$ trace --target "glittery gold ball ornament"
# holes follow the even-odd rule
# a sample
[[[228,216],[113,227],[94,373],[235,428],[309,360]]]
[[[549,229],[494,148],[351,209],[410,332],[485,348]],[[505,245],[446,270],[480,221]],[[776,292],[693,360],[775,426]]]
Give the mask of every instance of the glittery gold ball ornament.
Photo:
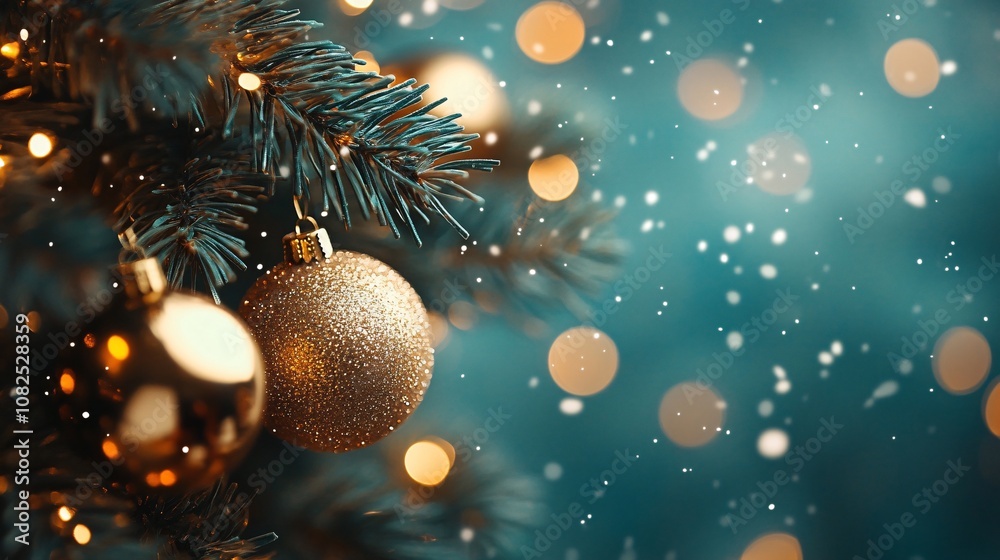
[[[364,447],[388,435],[408,418],[420,403],[432,376],[433,358],[432,340],[427,313],[418,295],[402,276],[378,259],[350,251],[333,251],[326,231],[318,227],[312,232],[302,233],[296,232],[285,237],[285,261],[264,274],[247,293],[240,311],[260,345],[266,364],[265,426],[289,443],[317,451],[344,452]]]
[[[82,448],[87,457],[93,457],[94,472],[104,480],[124,483],[144,491],[188,491],[206,487],[231,470],[253,445],[262,423],[264,403],[264,363],[253,337],[240,317],[204,297],[170,290],[157,259],[149,258],[120,266],[125,292],[110,300],[104,312],[82,327],[78,341],[62,355],[54,370],[57,407],[70,442]]]

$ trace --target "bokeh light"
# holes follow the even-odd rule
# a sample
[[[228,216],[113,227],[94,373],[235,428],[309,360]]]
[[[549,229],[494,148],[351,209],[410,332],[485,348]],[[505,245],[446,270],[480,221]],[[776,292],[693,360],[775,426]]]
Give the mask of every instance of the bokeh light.
[[[807,183],[811,175],[812,167],[810,155],[803,142],[794,135],[771,134],[761,138],[748,147],[748,159],[744,167],[750,171],[753,182],[763,191],[775,195],[789,195],[800,191]]]
[[[764,457],[770,459],[776,459],[784,456],[787,452],[790,445],[790,439],[786,432],[780,429],[773,428],[764,431],[759,435],[757,443],[758,452]]]
[[[576,189],[579,179],[579,171],[572,159],[562,154],[557,154],[550,157],[535,160],[531,165],[528,172],[528,181],[532,190],[538,197],[548,201],[560,201],[569,197]]]
[[[17,58],[20,53],[20,45],[16,42],[10,42],[0,46],[0,55],[12,60]]]
[[[991,363],[991,352],[988,341],[979,331],[969,327],[955,327],[943,333],[935,344],[932,362],[932,367],[935,377],[942,388],[953,394],[960,395],[967,394],[978,389],[985,380],[989,372]]]
[[[43,133],[35,133],[29,138],[28,145],[29,152],[36,158],[42,158],[47,156],[53,151],[53,143],[51,138],[47,135]]]
[[[439,442],[428,439],[416,442],[409,447],[404,456],[404,464],[407,474],[416,482],[425,486],[436,486],[445,480],[451,468],[454,455],[449,453]]]
[[[671,388],[662,399],[659,410],[659,419],[661,427],[666,436],[676,444],[685,447],[696,447],[704,445],[714,439],[723,426],[726,404],[711,388],[700,386],[693,382],[683,382]]]
[[[245,72],[238,75],[237,81],[240,87],[248,91],[253,91],[259,89],[262,84],[261,79],[256,74]]]
[[[77,543],[81,545],[85,545],[89,543],[91,539],[91,532],[87,525],[79,524],[74,527],[72,534],[74,539]]]
[[[338,6],[345,15],[352,16],[356,16],[365,12],[372,4],[374,0],[338,0]]]
[[[57,514],[60,520],[66,522],[70,521],[75,514],[75,510],[70,508],[66,506],[61,506],[58,510]]]
[[[575,56],[582,46],[585,38],[585,25],[583,19],[577,10],[567,3],[551,1],[543,1],[525,11],[518,20],[516,28],[516,40],[521,50],[531,59],[544,64],[556,64],[564,62]]]
[[[723,119],[732,115],[740,108],[743,98],[744,88],[741,76],[728,65],[718,60],[704,59],[695,62],[686,67],[680,75],[677,87],[678,98],[683,107],[693,116],[703,120],[714,121]]]
[[[940,79],[940,66],[936,52],[928,43],[919,39],[904,39],[892,45],[885,55],[884,64],[884,71],[888,82],[895,91],[907,97],[923,97],[934,91]]]
[[[984,420],[987,427],[993,435],[1000,438],[1000,378],[992,383],[990,387],[986,392],[984,399],[983,412]]]
[[[611,338],[599,330],[588,327],[574,327],[560,334],[551,345],[548,360],[550,374],[557,385],[570,394],[581,396],[593,395],[605,389],[612,381],[617,371],[619,360],[617,347]]]
[[[772,533],[763,536],[751,543],[741,556],[741,560],[803,560],[801,545],[795,537],[785,533]]]
[[[507,102],[499,83],[489,68],[477,59],[463,54],[444,54],[431,59],[416,75],[417,80],[430,86],[424,97],[429,100],[448,98],[445,102],[432,110],[433,115],[444,116],[460,113],[459,123],[473,131],[482,132],[499,125],[506,119],[508,112]]]

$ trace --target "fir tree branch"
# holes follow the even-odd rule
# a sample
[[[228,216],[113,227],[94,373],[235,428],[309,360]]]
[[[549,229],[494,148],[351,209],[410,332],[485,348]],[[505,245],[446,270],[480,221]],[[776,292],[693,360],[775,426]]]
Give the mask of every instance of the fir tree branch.
[[[401,221],[419,246],[420,240],[414,218],[427,222],[429,214],[439,214],[464,236],[469,235],[443,206],[441,198],[481,199],[456,182],[467,178],[470,171],[491,171],[499,162],[493,160],[452,158],[470,149],[468,143],[478,135],[464,134],[454,115],[438,119],[428,112],[442,101],[415,109],[427,86],[414,88],[412,79],[392,87],[393,78],[353,70],[358,62],[345,48],[328,41],[304,42],[305,34],[319,23],[296,20],[298,10],[281,10],[282,0],[267,0],[233,27],[231,44],[220,46],[233,69],[219,78],[227,115],[225,133],[231,133],[244,95],[250,104],[250,125],[255,147],[255,166],[272,174],[280,161],[287,162],[295,195],[309,197],[311,180],[321,183],[322,210],[333,210],[349,229],[351,222],[348,192],[352,193],[364,218],[374,215],[381,225],[388,225],[398,239]],[[252,73],[264,81],[260,88],[243,92],[237,82],[241,73]]]
[[[115,181],[124,186],[126,194],[117,210],[119,231],[132,227],[138,237],[138,243],[149,255],[161,258],[169,280],[175,285],[181,285],[187,275],[195,285],[199,276],[205,276],[213,296],[218,300],[216,288],[235,278],[234,268],[247,269],[243,260],[248,254],[244,241],[234,233],[246,230],[245,215],[256,211],[257,196],[264,192],[271,179],[251,169],[247,146],[236,137],[222,142],[210,136],[193,141],[190,149],[177,148],[182,141],[148,139],[141,149],[132,152],[128,166],[119,169]]]

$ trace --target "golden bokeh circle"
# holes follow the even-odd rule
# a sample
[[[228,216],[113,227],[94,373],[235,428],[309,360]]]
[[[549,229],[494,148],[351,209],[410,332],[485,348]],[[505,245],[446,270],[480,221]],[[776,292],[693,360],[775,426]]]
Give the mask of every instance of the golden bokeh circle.
[[[693,116],[703,120],[714,121],[726,118],[734,114],[741,106],[744,94],[743,78],[733,69],[722,61],[711,59],[703,59],[692,63],[683,70],[678,80],[677,92],[680,103]]]
[[[726,403],[711,388],[702,386],[694,382],[683,382],[673,387],[664,395],[659,408],[659,419],[662,430],[671,441],[683,447],[698,447],[708,443],[714,439],[724,423]]]
[[[534,160],[528,170],[528,181],[532,190],[538,197],[548,201],[560,201],[569,197],[575,190],[579,181],[579,171],[571,158],[561,154],[557,154],[550,157]]]
[[[618,350],[614,342],[609,336],[597,329],[589,327],[576,327],[567,330],[558,336],[550,347],[548,361],[550,374],[557,385],[568,393],[579,396],[593,395],[603,390],[611,383],[617,371],[619,360]]]
[[[546,64],[558,64],[573,58],[582,47],[585,37],[585,23],[579,12],[568,3],[552,1],[543,1],[526,10],[518,20],[515,33],[517,42],[522,52],[534,61]]]
[[[800,543],[794,536],[784,533],[772,533],[763,536],[751,543],[741,556],[741,560],[804,560]]]
[[[428,84],[429,88],[424,98],[434,100],[446,98],[444,102],[431,110],[432,114],[444,117],[457,113],[461,114],[458,123],[473,131],[483,132],[500,125],[507,119],[508,111],[507,101],[498,81],[490,69],[480,60],[464,54],[450,53],[434,57],[426,65],[421,68],[416,76],[419,82]]]
[[[892,45],[885,55],[884,64],[884,71],[888,82],[895,91],[907,97],[924,97],[935,90],[940,80],[940,65],[937,54],[929,44],[919,39],[903,39]]]
[[[991,352],[988,341],[979,331],[970,327],[955,327],[942,334],[935,345],[932,366],[935,377],[942,388],[952,394],[961,395],[971,393],[980,387],[989,373],[991,362]]]
[[[450,470],[454,460],[454,450],[449,451],[440,441],[428,439],[413,443],[407,450],[404,456],[404,466],[409,476],[417,483],[426,486],[435,486],[444,481]]]
[[[983,410],[984,421],[987,427],[993,435],[1000,438],[1000,378],[992,383],[990,387],[986,392],[984,399]]]

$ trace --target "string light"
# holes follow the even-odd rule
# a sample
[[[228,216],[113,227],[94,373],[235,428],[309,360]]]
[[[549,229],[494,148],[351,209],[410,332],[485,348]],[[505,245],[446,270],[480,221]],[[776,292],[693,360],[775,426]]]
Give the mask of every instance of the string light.
[[[240,87],[248,91],[253,91],[259,89],[262,84],[261,80],[256,74],[245,72],[239,75],[237,81]]]

